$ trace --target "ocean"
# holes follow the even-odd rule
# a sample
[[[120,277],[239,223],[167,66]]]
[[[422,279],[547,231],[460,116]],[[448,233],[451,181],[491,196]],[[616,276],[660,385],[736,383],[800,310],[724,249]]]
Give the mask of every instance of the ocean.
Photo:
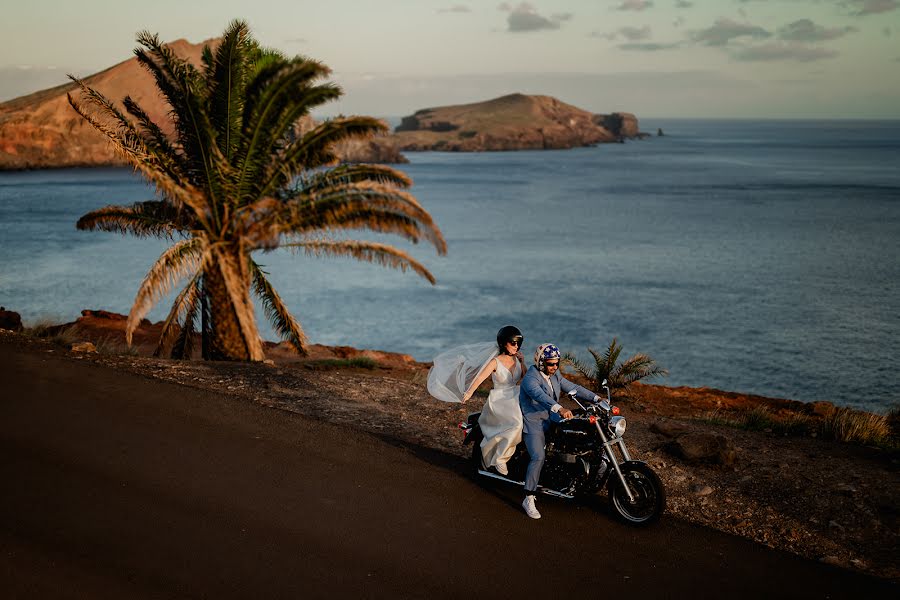
[[[414,179],[413,193],[435,219],[448,241],[448,255],[439,257],[431,247],[362,233],[360,237],[390,241],[409,251],[437,277],[435,287],[417,276],[349,260],[315,259],[280,251],[255,255],[313,342],[404,352],[423,362],[451,346],[493,339],[498,328],[513,323],[524,332],[527,358],[538,343],[551,342],[586,359],[588,347],[602,351],[615,336],[626,354],[647,353],[671,373],[662,384],[700,386],[807,401],[828,400],[843,405],[884,412],[900,399],[900,121],[736,121],[645,119],[641,129],[665,136],[570,150],[464,154],[409,153],[410,164],[400,167]],[[21,313],[26,322],[74,320],[85,307],[127,313],[141,279],[165,246],[164,242],[75,230],[77,217],[95,208],[153,198],[153,191],[127,168],[0,173],[0,304]],[[165,318],[166,300],[149,315],[153,321]],[[271,327],[261,320],[262,336],[275,340]]]

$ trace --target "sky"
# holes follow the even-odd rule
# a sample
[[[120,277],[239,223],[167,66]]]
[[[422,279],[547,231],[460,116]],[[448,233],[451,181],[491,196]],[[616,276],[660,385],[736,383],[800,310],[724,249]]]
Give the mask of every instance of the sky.
[[[318,116],[354,113],[396,118],[426,107],[481,101],[512,92],[550,95],[593,112],[628,111],[642,117],[727,118],[900,118],[900,0],[536,0],[529,2],[466,0],[156,0],[147,3],[128,0],[34,0],[7,4],[0,22],[0,101],[66,82],[65,74],[88,75],[130,57],[137,31],[150,30],[165,40],[184,38],[195,43],[218,36],[233,18],[245,19],[260,42],[291,55],[300,54],[322,61],[333,69],[332,78],[344,88],[345,96]]]

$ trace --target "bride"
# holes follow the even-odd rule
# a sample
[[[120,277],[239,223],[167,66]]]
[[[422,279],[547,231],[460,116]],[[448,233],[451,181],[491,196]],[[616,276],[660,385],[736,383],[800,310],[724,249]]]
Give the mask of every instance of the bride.
[[[481,412],[479,423],[484,436],[481,446],[483,462],[487,468],[493,467],[502,475],[508,475],[506,463],[512,456],[522,436],[522,415],[518,400],[519,384],[525,372],[524,358],[519,350],[523,342],[523,336],[515,326],[506,326],[498,330],[496,343],[473,344],[452,349],[436,357],[428,378],[428,392],[440,400],[465,403],[488,376],[492,377],[493,388]]]

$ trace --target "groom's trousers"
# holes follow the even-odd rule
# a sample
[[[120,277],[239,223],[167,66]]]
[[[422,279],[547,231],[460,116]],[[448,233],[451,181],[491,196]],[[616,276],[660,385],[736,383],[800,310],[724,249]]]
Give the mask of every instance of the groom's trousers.
[[[526,492],[535,492],[537,488],[542,468],[545,458],[545,431],[548,429],[550,421],[546,419],[539,420],[530,420],[525,428],[527,432],[523,433],[523,438],[530,456],[530,461],[527,468],[524,488]],[[524,417],[528,420],[528,415]]]

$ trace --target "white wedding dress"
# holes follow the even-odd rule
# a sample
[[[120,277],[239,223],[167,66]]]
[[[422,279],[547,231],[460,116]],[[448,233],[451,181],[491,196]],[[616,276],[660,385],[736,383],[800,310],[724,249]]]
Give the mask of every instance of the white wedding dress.
[[[464,394],[479,372],[492,361],[497,361],[496,369],[492,374],[493,388],[478,420],[485,438],[481,444],[484,466],[493,468],[499,463],[505,463],[513,454],[522,436],[523,419],[518,400],[519,383],[524,375],[520,362],[516,360],[511,372],[498,361],[498,348],[496,342],[484,342],[453,348],[438,355],[434,360],[428,375],[427,390],[433,397],[446,402],[461,403]]]
[[[495,358],[496,368],[492,375],[493,387],[483,408],[479,420],[479,424],[484,435],[481,445],[483,461],[486,467],[495,467],[499,464],[505,464],[513,455],[516,447],[522,438],[523,418],[519,403],[519,383],[523,376],[521,365],[516,359],[510,372],[499,359]]]

